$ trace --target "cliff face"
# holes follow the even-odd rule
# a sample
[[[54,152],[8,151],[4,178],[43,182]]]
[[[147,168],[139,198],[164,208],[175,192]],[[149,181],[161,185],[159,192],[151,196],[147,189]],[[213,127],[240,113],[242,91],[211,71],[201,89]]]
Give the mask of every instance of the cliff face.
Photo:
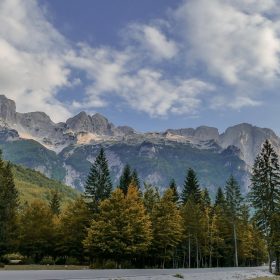
[[[43,112],[20,113],[16,112],[16,105],[13,101],[0,94],[0,144],[6,158],[14,162],[39,170],[50,177],[58,179],[78,189],[83,189],[84,182],[89,170],[90,165],[94,160],[101,145],[105,147],[113,178],[116,185],[123,167],[127,162],[137,169],[142,180],[152,183],[161,187],[165,187],[171,178],[175,178],[182,185],[187,167],[193,167],[197,171],[203,187],[207,187],[214,192],[217,187],[224,185],[225,181],[230,174],[234,174],[242,185],[244,193],[248,184],[249,172],[256,156],[259,152],[265,139],[269,139],[280,155],[280,139],[271,129],[255,127],[249,124],[239,124],[229,128],[220,135],[217,128],[204,126],[196,128],[169,129],[165,132],[139,133],[132,128],[127,126],[116,127],[103,116],[97,113],[91,116],[83,112],[61,123],[55,123]]]

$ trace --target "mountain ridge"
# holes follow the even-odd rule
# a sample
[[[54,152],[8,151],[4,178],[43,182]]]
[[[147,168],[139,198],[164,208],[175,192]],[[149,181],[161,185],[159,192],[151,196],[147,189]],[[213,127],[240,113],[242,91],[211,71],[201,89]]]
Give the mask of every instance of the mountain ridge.
[[[86,175],[100,145],[104,146],[110,160],[114,183],[116,183],[123,167],[127,163],[138,165],[141,161],[145,168],[139,167],[143,180],[156,184],[167,185],[169,177],[179,176],[169,162],[173,162],[183,172],[181,166],[185,168],[195,165],[199,170],[202,180],[206,186],[212,187],[216,184],[221,184],[221,180],[212,178],[210,180],[202,178],[202,176],[213,176],[208,174],[208,170],[216,171],[211,164],[215,163],[226,174],[235,173],[244,188],[247,188],[253,162],[265,139],[269,139],[279,155],[280,153],[280,138],[270,128],[262,128],[246,123],[242,123],[229,127],[221,134],[216,127],[202,126],[194,128],[168,129],[162,132],[139,132],[128,126],[116,126],[105,117],[98,113],[90,115],[83,111],[63,122],[54,123],[48,115],[43,112],[17,113],[15,102],[0,94],[0,143],[4,150],[4,154],[19,163],[38,170],[50,177],[61,180],[82,191]],[[24,154],[20,156],[12,152],[23,146]],[[224,179],[225,175],[219,174],[220,178]],[[177,154],[178,150],[182,150],[181,154]],[[79,167],[75,161],[79,161]],[[127,151],[131,151],[128,156]],[[39,157],[38,153],[43,153]],[[204,158],[205,154],[209,158]],[[180,183],[183,179],[178,179]],[[168,161],[166,157],[168,153]]]

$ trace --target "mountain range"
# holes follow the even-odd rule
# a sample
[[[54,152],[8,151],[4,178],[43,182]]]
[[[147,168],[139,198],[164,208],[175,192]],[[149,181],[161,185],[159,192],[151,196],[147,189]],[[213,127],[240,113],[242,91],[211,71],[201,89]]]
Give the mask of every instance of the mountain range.
[[[218,186],[223,186],[230,173],[234,175],[242,186],[242,191],[246,194],[249,183],[251,167],[265,139],[269,139],[278,154],[280,154],[280,139],[271,129],[258,127],[245,123],[240,124],[227,128],[223,133],[219,133],[218,129],[214,127],[202,126],[195,128],[169,129],[162,132],[151,132],[141,133],[128,126],[116,126],[100,114],[89,115],[84,111],[64,122],[54,123],[48,115],[43,112],[20,113],[16,111],[16,103],[0,94],[0,147],[3,151],[4,158],[18,164],[37,170],[49,177],[60,181],[82,191],[91,164],[94,160],[101,146],[105,148],[114,184],[116,185],[119,177],[125,164],[129,164],[138,171],[141,180],[156,185],[160,188],[165,188],[173,177],[181,187],[188,167],[194,168],[198,175],[202,187],[207,187],[213,195]]]

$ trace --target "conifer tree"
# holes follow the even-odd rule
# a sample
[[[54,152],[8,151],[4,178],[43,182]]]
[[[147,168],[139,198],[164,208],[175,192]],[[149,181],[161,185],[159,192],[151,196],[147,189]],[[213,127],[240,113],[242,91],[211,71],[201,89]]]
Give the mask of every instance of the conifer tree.
[[[216,198],[215,197],[215,202],[214,206],[216,207],[219,206],[225,209],[226,203],[226,201],[224,193],[221,187],[219,187],[217,191]]]
[[[112,190],[112,186],[109,169],[107,160],[105,156],[104,148],[101,148],[100,151],[91,167],[90,172],[87,179],[85,187],[85,196],[88,200],[89,207],[93,210],[97,210],[100,201],[109,197]]]
[[[266,140],[262,148],[261,153],[257,157],[254,164],[253,169],[251,181],[252,183],[250,193],[250,199],[255,210],[255,218],[257,221],[259,227],[263,232],[265,236],[267,244],[270,261],[270,272],[271,270],[271,265],[272,255],[274,250],[274,246],[271,238],[274,234],[274,229],[275,229],[273,217],[275,213],[279,213],[280,209],[280,169],[277,155],[272,146],[268,140]],[[275,267],[279,267],[278,263]]]
[[[235,266],[239,267],[238,266],[238,258],[237,237],[237,223],[240,212],[241,204],[243,199],[240,191],[240,187],[238,183],[232,175],[231,175],[227,181],[225,187],[226,201],[229,218],[232,223],[233,228],[234,248],[234,260]]]
[[[184,184],[182,193],[181,198],[181,199],[184,205],[190,198],[194,200],[192,201],[198,204],[201,202],[201,191],[197,177],[197,176],[195,172],[192,168],[189,168],[187,174]]]
[[[183,230],[182,225],[182,219],[179,211],[177,207],[176,203],[174,203],[174,197],[172,189],[167,189],[159,201],[154,207],[151,214],[153,227],[153,242],[152,249],[157,252],[158,257],[161,259],[161,267],[164,268],[166,260],[170,259],[176,246],[181,242]]]
[[[211,200],[208,189],[205,188],[202,192],[201,195],[201,199],[202,205],[204,210],[209,209],[211,206]]]
[[[138,189],[139,191],[141,187],[141,185],[140,180],[136,169],[134,169],[131,176],[131,182],[129,183],[133,183]]]
[[[51,196],[49,204],[49,206],[53,214],[58,216],[59,215],[61,210],[60,209],[61,199],[59,194],[57,190],[55,190],[51,192]]]
[[[19,204],[18,197],[18,192],[15,185],[12,172],[10,163],[5,164],[2,159],[2,153],[0,150],[0,256],[12,250],[15,245],[17,223],[16,218],[17,220],[17,209]]]
[[[183,219],[184,241],[185,246],[188,252],[188,267],[191,268],[193,262],[195,263],[197,268],[199,267],[199,251],[200,247],[201,233],[203,232],[201,220],[202,220],[203,213],[201,209],[200,205],[195,202],[193,196],[187,200],[183,207],[181,211],[181,215]],[[194,250],[194,261],[192,261],[192,253]]]
[[[144,183],[144,193],[143,198],[145,207],[148,213],[151,214],[153,209],[157,203],[158,203],[160,199],[160,195],[158,189],[154,187],[150,184]]]
[[[174,201],[175,202],[177,203],[178,202],[180,197],[179,198],[179,194],[178,192],[176,183],[174,179],[171,179],[171,180],[169,184],[169,188],[173,191]]]
[[[132,178],[132,174],[131,169],[129,164],[126,164],[123,170],[122,174],[120,178],[119,185],[119,187],[123,192],[126,195],[129,185],[131,182]]]

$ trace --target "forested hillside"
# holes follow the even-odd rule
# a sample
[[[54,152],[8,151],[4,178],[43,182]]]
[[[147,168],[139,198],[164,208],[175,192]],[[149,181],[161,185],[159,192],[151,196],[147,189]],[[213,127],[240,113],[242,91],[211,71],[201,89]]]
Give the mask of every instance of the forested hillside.
[[[19,193],[19,198],[21,203],[31,202],[37,199],[41,199],[44,201],[50,201],[52,191],[57,191],[61,198],[63,204],[66,204],[75,199],[79,194],[79,192],[75,190],[68,186],[67,186],[60,182],[49,178],[37,171],[17,165],[12,165],[12,171],[14,175],[14,181],[16,186]]]

